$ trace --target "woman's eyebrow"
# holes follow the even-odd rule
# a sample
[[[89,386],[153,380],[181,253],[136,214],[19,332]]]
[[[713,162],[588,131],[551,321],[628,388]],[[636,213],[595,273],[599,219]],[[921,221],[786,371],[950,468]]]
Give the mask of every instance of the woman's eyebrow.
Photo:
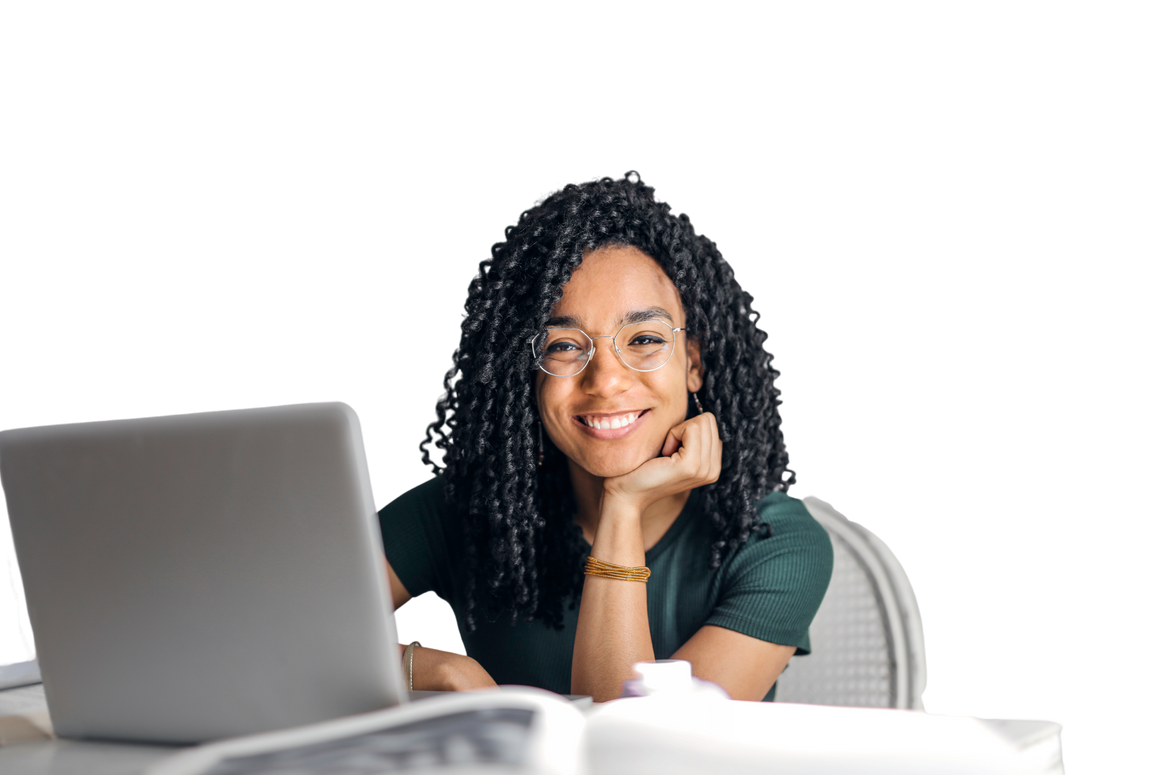
[[[646,320],[661,318],[673,325],[673,318],[668,311],[660,307],[653,307],[647,309],[632,311],[622,317],[621,325],[637,324]],[[562,327],[584,329],[579,319],[571,315],[551,317],[546,323],[546,327]]]

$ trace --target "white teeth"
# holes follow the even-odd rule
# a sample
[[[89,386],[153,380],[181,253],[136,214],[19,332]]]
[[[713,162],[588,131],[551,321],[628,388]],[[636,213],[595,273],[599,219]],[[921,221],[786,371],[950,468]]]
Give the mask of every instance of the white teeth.
[[[582,416],[583,421],[590,427],[598,429],[618,429],[632,424],[640,415],[640,413],[632,413],[611,417],[604,417],[598,418]]]

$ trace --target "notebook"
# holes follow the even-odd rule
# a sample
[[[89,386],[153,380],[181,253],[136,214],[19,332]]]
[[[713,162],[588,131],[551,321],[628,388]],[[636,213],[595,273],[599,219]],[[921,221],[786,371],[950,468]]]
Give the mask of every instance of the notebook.
[[[21,429],[0,432],[0,472],[50,714],[58,736],[189,743],[289,727],[392,706],[406,699],[379,532],[358,419],[350,406],[329,403]]]

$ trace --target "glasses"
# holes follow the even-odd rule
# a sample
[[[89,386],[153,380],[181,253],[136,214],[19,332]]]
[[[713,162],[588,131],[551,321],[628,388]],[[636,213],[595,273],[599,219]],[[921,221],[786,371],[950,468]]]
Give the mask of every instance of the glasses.
[[[612,338],[614,352],[622,363],[631,370],[642,372],[654,371],[665,365],[673,354],[676,334],[687,329],[672,327],[660,319],[653,318],[624,325],[616,334],[591,337],[578,328],[549,327],[529,340],[537,367],[552,376],[567,377],[579,374],[589,363],[596,349],[595,339]]]

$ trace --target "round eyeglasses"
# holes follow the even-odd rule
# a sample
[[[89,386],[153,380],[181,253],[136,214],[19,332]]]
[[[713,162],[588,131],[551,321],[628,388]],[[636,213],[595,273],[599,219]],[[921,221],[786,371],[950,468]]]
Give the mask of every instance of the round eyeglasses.
[[[595,352],[595,339],[612,338],[614,352],[624,365],[634,371],[647,372],[657,370],[666,364],[673,353],[676,334],[687,329],[673,327],[659,319],[652,318],[624,325],[616,334],[591,337],[579,328],[549,327],[529,339],[537,367],[552,376],[565,377],[574,376],[584,370]]]

